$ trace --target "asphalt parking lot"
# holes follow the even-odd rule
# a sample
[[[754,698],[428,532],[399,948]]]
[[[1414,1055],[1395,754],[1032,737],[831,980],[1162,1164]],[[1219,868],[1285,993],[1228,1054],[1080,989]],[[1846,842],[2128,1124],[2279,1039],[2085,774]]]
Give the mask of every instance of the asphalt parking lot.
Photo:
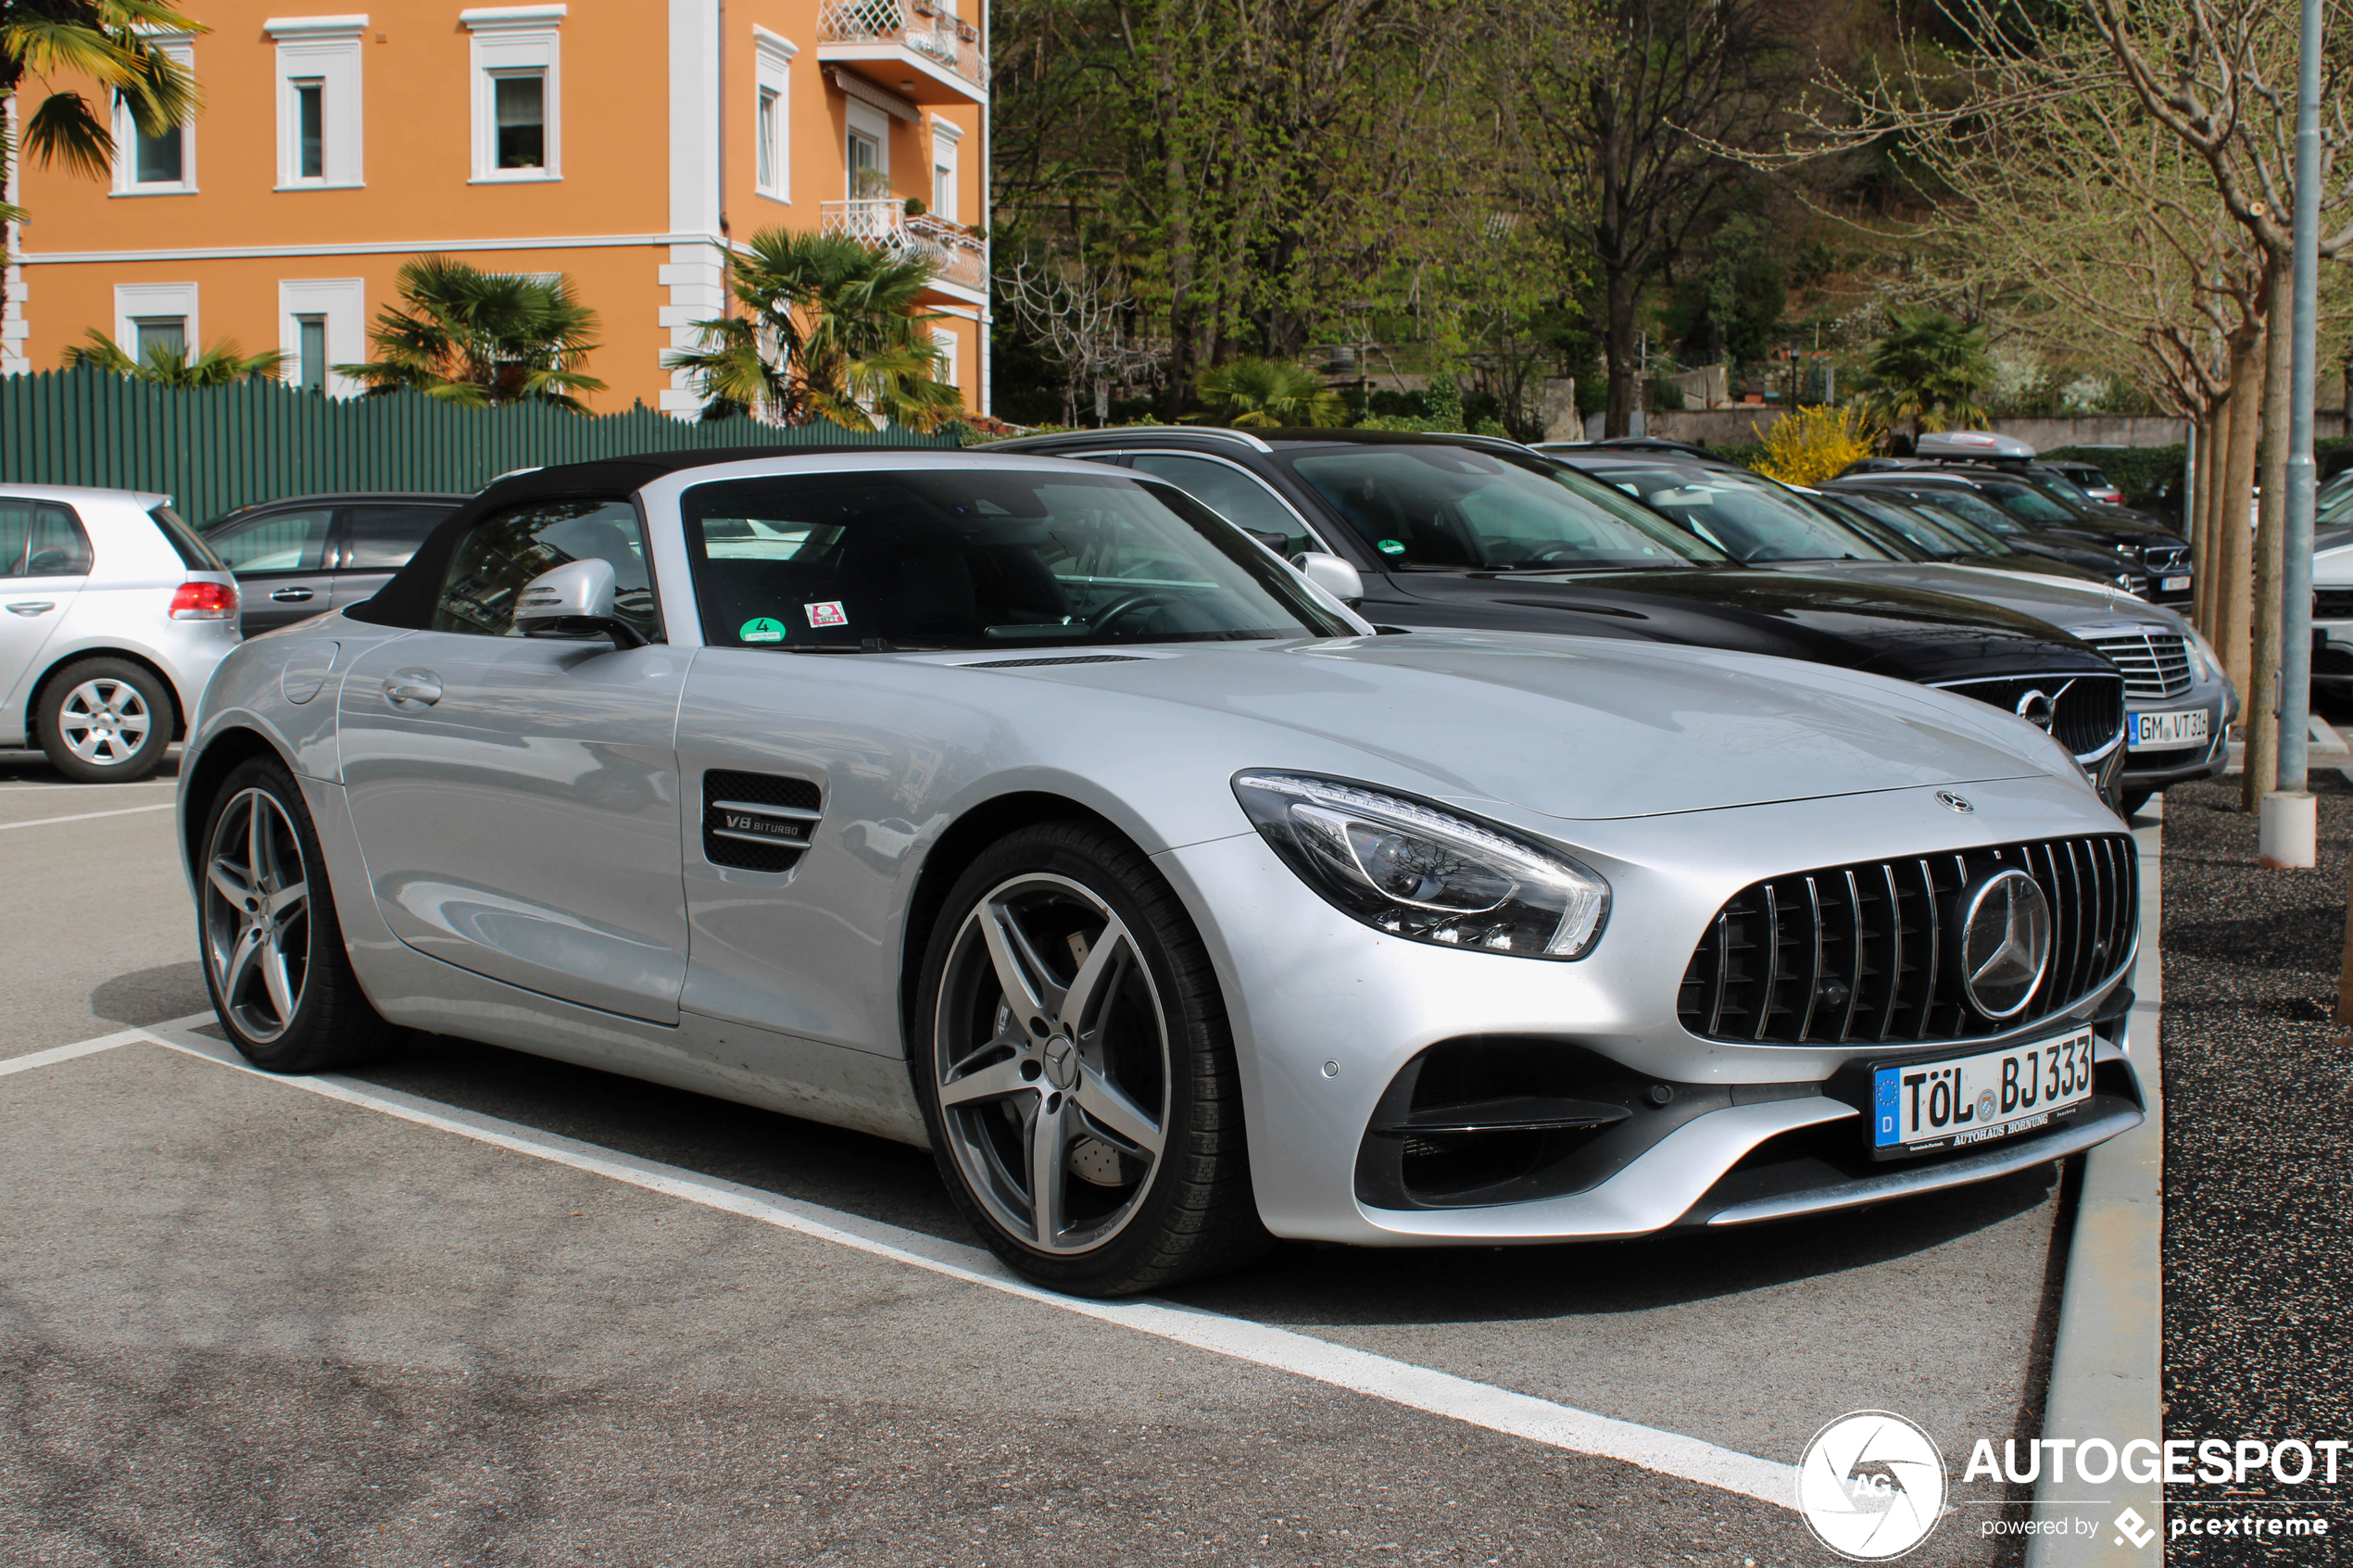
[[[1937,1434],[1957,1475],[1969,1443],[2033,1432],[2063,1261],[2060,1177],[2048,1171],[1857,1214],[1725,1234],[1559,1248],[1375,1253],[1302,1248],[1136,1312],[1082,1311],[1011,1284],[971,1247],[922,1151],[486,1047],[434,1040],[344,1082],[274,1081],[210,1059],[191,914],[170,842],[170,784],[60,790],[36,757],[0,757],[1,906],[0,1177],[9,1216],[0,1291],[0,1561],[69,1563],[875,1562],[1750,1563],[1827,1562],[1788,1508],[1689,1474],[1774,1475],[1826,1421],[1858,1407],[1900,1410]],[[2008,1561],[1975,1526],[2020,1501],[1983,1482],[1954,1488],[1959,1515],[1907,1562]],[[1578,1433],[1604,1429],[1684,1457],[1674,1474],[1599,1454]],[[11,1072],[8,1060],[174,1019],[182,1027]]]

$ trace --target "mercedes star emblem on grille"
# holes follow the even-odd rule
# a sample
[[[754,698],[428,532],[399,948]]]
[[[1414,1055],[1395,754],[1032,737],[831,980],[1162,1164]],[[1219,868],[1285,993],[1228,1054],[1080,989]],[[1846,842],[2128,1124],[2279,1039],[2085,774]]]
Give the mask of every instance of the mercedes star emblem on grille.
[[[1938,791],[1935,797],[1941,803],[1953,811],[1962,814],[1972,814],[1974,809],[1973,804],[1966,798],[1948,791]]]
[[[2039,884],[2024,872],[2014,868],[1997,871],[1962,892],[1959,938],[1962,985],[1969,1003],[1988,1020],[2002,1021],[2023,1011],[2041,982],[2050,955],[2052,926],[2048,904]]]

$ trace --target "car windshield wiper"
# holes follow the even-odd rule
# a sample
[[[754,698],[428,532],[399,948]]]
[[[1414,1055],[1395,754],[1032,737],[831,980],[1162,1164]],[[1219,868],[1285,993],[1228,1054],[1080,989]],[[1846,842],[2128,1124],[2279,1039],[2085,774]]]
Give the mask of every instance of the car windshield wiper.
[[[1575,573],[1636,571],[1687,569],[1704,564],[1674,558],[1663,558],[1659,560],[1647,562],[1601,562],[1580,561],[1551,562],[1528,561],[1502,563],[1473,569],[1502,573]]]
[[[950,651],[945,644],[916,644],[898,643],[885,638],[868,638],[853,641],[840,641],[786,643],[775,645],[775,651],[808,654],[839,654],[930,652]]]

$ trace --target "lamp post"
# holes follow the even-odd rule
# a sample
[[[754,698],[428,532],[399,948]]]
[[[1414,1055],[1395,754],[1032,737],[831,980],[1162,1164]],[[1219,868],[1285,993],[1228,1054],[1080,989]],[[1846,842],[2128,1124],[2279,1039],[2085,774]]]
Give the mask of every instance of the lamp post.
[[[2310,658],[2311,572],[2317,483],[2312,446],[2316,371],[2317,254],[2321,158],[2320,91],[2322,48],[2322,0],[2301,0],[2293,226],[2291,388],[2283,555],[2277,788],[2259,804],[2259,859],[2267,868],[2309,868],[2317,865],[2317,803],[2307,788]],[[2265,701],[2270,694],[2249,693],[2251,701]]]

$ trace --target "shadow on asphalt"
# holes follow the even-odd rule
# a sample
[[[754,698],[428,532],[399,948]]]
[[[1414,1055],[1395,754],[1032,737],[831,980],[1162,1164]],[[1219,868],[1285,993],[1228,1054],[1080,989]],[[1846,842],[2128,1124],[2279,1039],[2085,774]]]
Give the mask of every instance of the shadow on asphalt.
[[[1871,1266],[1932,1249],[2047,1204],[2059,1180],[2056,1166],[1876,1208],[1868,1225],[1854,1211],[1730,1230],[1542,1247],[1379,1249],[1293,1244],[1241,1273],[1166,1294],[1193,1306],[1273,1323],[1380,1324],[1488,1322],[1635,1311],[1740,1294]],[[429,1036],[398,1057],[353,1074],[382,1086],[745,1185],[964,1243],[977,1241],[950,1203],[928,1152],[883,1139],[493,1047]]]
[[[87,1002],[94,1017],[132,1026],[148,1026],[205,1010],[211,1005],[200,963],[193,960],[116,976],[91,991]]]

